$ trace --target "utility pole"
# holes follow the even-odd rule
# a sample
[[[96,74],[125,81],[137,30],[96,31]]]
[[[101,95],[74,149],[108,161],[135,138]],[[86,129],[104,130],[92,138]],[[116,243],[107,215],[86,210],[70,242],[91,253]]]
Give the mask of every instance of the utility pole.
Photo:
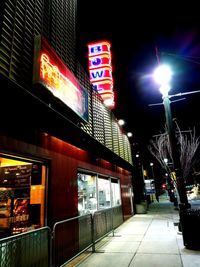
[[[181,210],[183,208],[188,208],[191,206],[188,202],[185,185],[185,182],[182,173],[180,161],[180,152],[179,154],[180,149],[179,149],[175,134],[171,112],[171,109],[169,96],[168,94],[164,96],[163,97],[163,103],[165,111],[166,122],[169,139],[173,163],[173,169],[176,175],[175,179],[176,179],[177,188],[179,196],[180,201],[179,205]]]

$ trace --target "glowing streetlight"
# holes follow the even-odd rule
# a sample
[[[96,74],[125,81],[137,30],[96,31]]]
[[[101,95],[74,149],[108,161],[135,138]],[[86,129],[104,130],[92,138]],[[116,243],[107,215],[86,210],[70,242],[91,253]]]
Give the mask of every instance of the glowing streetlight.
[[[164,159],[165,164],[168,164],[168,160],[169,159],[165,158]]]
[[[128,137],[132,137],[134,135],[130,132],[128,132],[127,135]]]
[[[119,119],[118,122],[119,125],[122,126],[126,123],[125,122],[123,119]]]
[[[170,83],[172,76],[172,72],[169,66],[165,65],[161,65],[154,71],[153,75],[155,82],[160,85],[159,89],[162,95],[163,103],[165,111],[166,122],[169,139],[172,156],[173,162],[173,168],[176,174],[177,186],[178,191],[180,200],[180,203],[181,207],[188,207],[189,205],[185,188],[185,184],[181,171],[180,159],[180,155],[178,153],[177,142],[173,126],[170,103],[170,96],[168,95],[169,91],[171,88]]]
[[[163,97],[167,96],[169,91],[171,90],[170,86],[169,82],[170,82],[172,76],[172,72],[169,66],[167,65],[160,65],[154,72],[153,77],[154,75],[154,79],[160,86],[160,88],[159,89]]]

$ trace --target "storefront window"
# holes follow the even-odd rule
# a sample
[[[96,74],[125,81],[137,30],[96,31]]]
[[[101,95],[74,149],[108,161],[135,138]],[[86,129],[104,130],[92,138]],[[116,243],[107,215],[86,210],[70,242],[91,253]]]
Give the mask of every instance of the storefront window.
[[[110,180],[108,179],[102,178],[98,178],[98,195],[99,205],[99,209],[102,209],[111,207],[111,202],[110,185]]]
[[[79,215],[83,215],[88,213],[92,213],[96,211],[98,209],[104,209],[116,206],[121,205],[121,199],[119,179],[115,178],[112,178],[100,177],[94,174],[90,174],[78,173],[78,207]]]
[[[119,180],[117,179],[111,179],[111,183],[112,195],[112,206],[116,206],[121,205],[121,200],[120,187]]]
[[[83,215],[88,213],[93,212],[97,210],[97,206],[96,187],[96,176],[88,174],[86,174],[78,173],[78,207],[79,215]]]
[[[10,235],[19,233],[44,226],[45,191],[46,171],[46,167],[40,163],[33,163],[14,159],[10,158],[0,157],[0,227],[0,238]]]

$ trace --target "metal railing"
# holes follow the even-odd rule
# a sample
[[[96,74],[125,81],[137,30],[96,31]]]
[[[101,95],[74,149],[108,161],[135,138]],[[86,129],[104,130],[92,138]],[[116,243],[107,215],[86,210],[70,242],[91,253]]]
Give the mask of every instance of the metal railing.
[[[114,237],[114,229],[123,223],[122,209],[121,205],[116,207],[97,211],[92,214],[88,214],[71,218],[55,223],[52,232],[49,227],[45,227],[35,230],[0,239],[0,267],[54,267],[63,266],[85,251],[91,248],[91,252],[95,252],[95,244],[105,236],[112,232]]]
[[[53,267],[61,266],[74,258],[80,254],[84,251],[92,246],[92,214],[86,214],[88,215],[79,216],[68,219],[55,223],[53,230]]]
[[[53,230],[53,267],[63,266],[69,262],[88,249],[92,247],[92,252],[95,252],[95,244],[100,240],[107,235],[112,232],[114,236],[114,229],[123,223],[122,208],[121,206],[112,208],[106,209],[94,212],[93,214],[89,214],[72,218],[58,222],[54,225]]]
[[[49,227],[45,227],[35,230],[0,239],[0,267],[35,267],[33,266],[42,267],[50,267],[52,263],[51,260],[51,232]]]

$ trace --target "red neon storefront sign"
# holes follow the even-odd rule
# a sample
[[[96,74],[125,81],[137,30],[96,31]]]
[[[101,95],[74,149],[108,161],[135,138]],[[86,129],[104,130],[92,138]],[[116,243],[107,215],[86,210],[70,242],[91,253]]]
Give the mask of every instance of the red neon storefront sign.
[[[88,120],[88,98],[87,91],[82,88],[76,78],[60,59],[57,55],[45,40],[41,37],[37,37],[36,42],[36,46],[37,48],[35,54],[34,76],[33,81],[35,83],[40,83],[46,87],[53,95],[59,99],[75,112],[82,118],[85,120]]]
[[[76,104],[81,102],[81,98],[82,96],[80,90],[66,77],[60,72],[58,66],[52,64],[49,57],[46,53],[42,53],[40,63],[41,61],[40,68],[40,76],[45,82],[51,92],[57,97],[65,102],[68,106],[74,110],[78,109],[78,110],[80,114],[82,112],[81,107],[82,109],[82,105],[78,105]]]
[[[112,69],[111,60],[110,43],[106,41],[102,41],[100,42],[92,43],[88,44],[88,48],[89,68],[90,80],[93,85],[95,90],[100,94],[104,102],[108,107],[113,108],[114,106],[114,97],[113,86]]]

